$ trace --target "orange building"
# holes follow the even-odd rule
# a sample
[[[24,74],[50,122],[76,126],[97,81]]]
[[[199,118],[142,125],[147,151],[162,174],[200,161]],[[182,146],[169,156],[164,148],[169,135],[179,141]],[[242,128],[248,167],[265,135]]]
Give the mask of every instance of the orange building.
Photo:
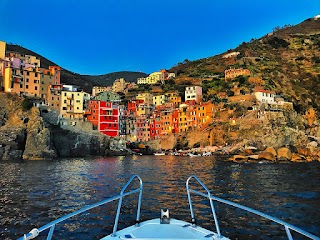
[[[46,69],[40,68],[40,73],[41,71],[40,78],[40,97],[44,99],[46,101],[44,102],[49,102],[49,100],[48,89],[50,85],[60,85],[60,67],[56,66],[49,66],[49,69]]]
[[[232,68],[230,69],[225,70],[225,81],[231,80],[237,77],[237,76],[246,75],[250,75],[250,71],[247,69],[237,68],[239,69]]]
[[[48,85],[47,95],[47,99],[46,100],[49,107],[50,108],[57,111],[60,111],[61,97],[61,93],[63,86],[64,85],[58,84]]]

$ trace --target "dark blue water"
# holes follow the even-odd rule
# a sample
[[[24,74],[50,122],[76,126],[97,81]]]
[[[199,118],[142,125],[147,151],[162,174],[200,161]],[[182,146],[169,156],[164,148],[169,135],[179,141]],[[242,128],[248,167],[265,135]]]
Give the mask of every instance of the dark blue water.
[[[14,239],[21,236],[35,227],[39,227],[61,216],[88,205],[118,194],[125,183],[134,174],[138,174],[144,180],[144,187],[142,209],[142,220],[159,217],[160,208],[170,208],[170,217],[190,221],[190,215],[185,186],[186,179],[192,174],[197,175],[207,186],[216,195],[259,210],[299,227],[316,235],[320,236],[320,163],[259,164],[226,162],[213,157],[199,158],[164,156],[132,156],[126,157],[95,158],[85,159],[62,159],[58,161],[42,161],[0,162],[0,239]],[[285,233],[282,228],[256,216],[244,213],[231,207],[217,203],[216,208],[222,234],[235,239],[284,239]],[[96,239],[112,232],[116,202],[98,208],[78,217],[73,218],[64,225],[56,225],[55,239]],[[207,201],[202,198],[195,197],[196,204],[195,211],[199,224],[211,230],[215,230],[213,221]],[[134,222],[136,207],[136,198],[129,198],[124,201],[125,205],[122,210],[119,228],[123,227]]]

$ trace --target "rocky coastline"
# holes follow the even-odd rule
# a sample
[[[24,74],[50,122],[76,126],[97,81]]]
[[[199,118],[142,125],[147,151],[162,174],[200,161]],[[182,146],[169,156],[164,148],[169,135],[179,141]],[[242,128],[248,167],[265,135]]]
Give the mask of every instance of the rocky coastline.
[[[291,114],[293,117],[285,119],[285,123],[290,121],[292,126],[271,124],[255,125],[241,124],[235,130],[230,127],[223,129],[224,126],[214,125],[203,130],[197,130],[164,136],[159,139],[142,144],[127,145],[125,140],[118,138],[111,138],[93,130],[91,126],[84,125],[64,127],[45,121],[39,108],[34,107],[26,111],[21,108],[21,98],[17,96],[8,96],[0,93],[0,101],[5,104],[0,108],[0,160],[43,160],[74,157],[101,156],[113,156],[139,154],[152,154],[159,150],[174,151],[181,149],[192,151],[199,149],[220,156],[229,156],[223,158],[236,162],[255,162],[259,161],[280,162],[303,162],[320,161],[320,131],[316,119],[311,125],[307,125],[302,118]],[[293,120],[297,122],[292,124]]]

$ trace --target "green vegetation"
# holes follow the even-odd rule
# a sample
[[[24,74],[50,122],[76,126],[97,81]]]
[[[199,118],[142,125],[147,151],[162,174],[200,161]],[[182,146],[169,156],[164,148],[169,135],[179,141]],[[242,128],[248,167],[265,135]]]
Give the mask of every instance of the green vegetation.
[[[33,101],[34,99],[27,97],[25,97],[22,102],[21,107],[22,105],[22,110],[25,111],[26,111],[30,110],[33,106]]]

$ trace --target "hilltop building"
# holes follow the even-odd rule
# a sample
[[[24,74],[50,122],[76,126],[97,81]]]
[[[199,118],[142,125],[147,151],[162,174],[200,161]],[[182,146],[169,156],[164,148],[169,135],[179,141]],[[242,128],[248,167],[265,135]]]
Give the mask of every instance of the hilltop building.
[[[165,70],[160,70],[159,72],[155,72],[151,73],[148,77],[144,78],[138,78],[137,80],[137,84],[148,84],[150,85],[159,83],[163,84],[165,80],[176,77],[174,73],[169,73]]]
[[[234,68],[229,69],[225,70],[225,81],[232,80],[236,78],[238,76],[245,75],[243,76],[247,75],[250,75],[250,71],[247,69],[240,68],[236,69]]]
[[[126,88],[126,84],[127,84],[124,78],[118,78],[120,79],[116,79],[113,84],[112,89],[115,92],[124,92],[125,88]]]
[[[101,92],[110,91],[112,90],[112,87],[108,86],[109,87],[94,86],[92,89],[92,96],[94,97]]]

